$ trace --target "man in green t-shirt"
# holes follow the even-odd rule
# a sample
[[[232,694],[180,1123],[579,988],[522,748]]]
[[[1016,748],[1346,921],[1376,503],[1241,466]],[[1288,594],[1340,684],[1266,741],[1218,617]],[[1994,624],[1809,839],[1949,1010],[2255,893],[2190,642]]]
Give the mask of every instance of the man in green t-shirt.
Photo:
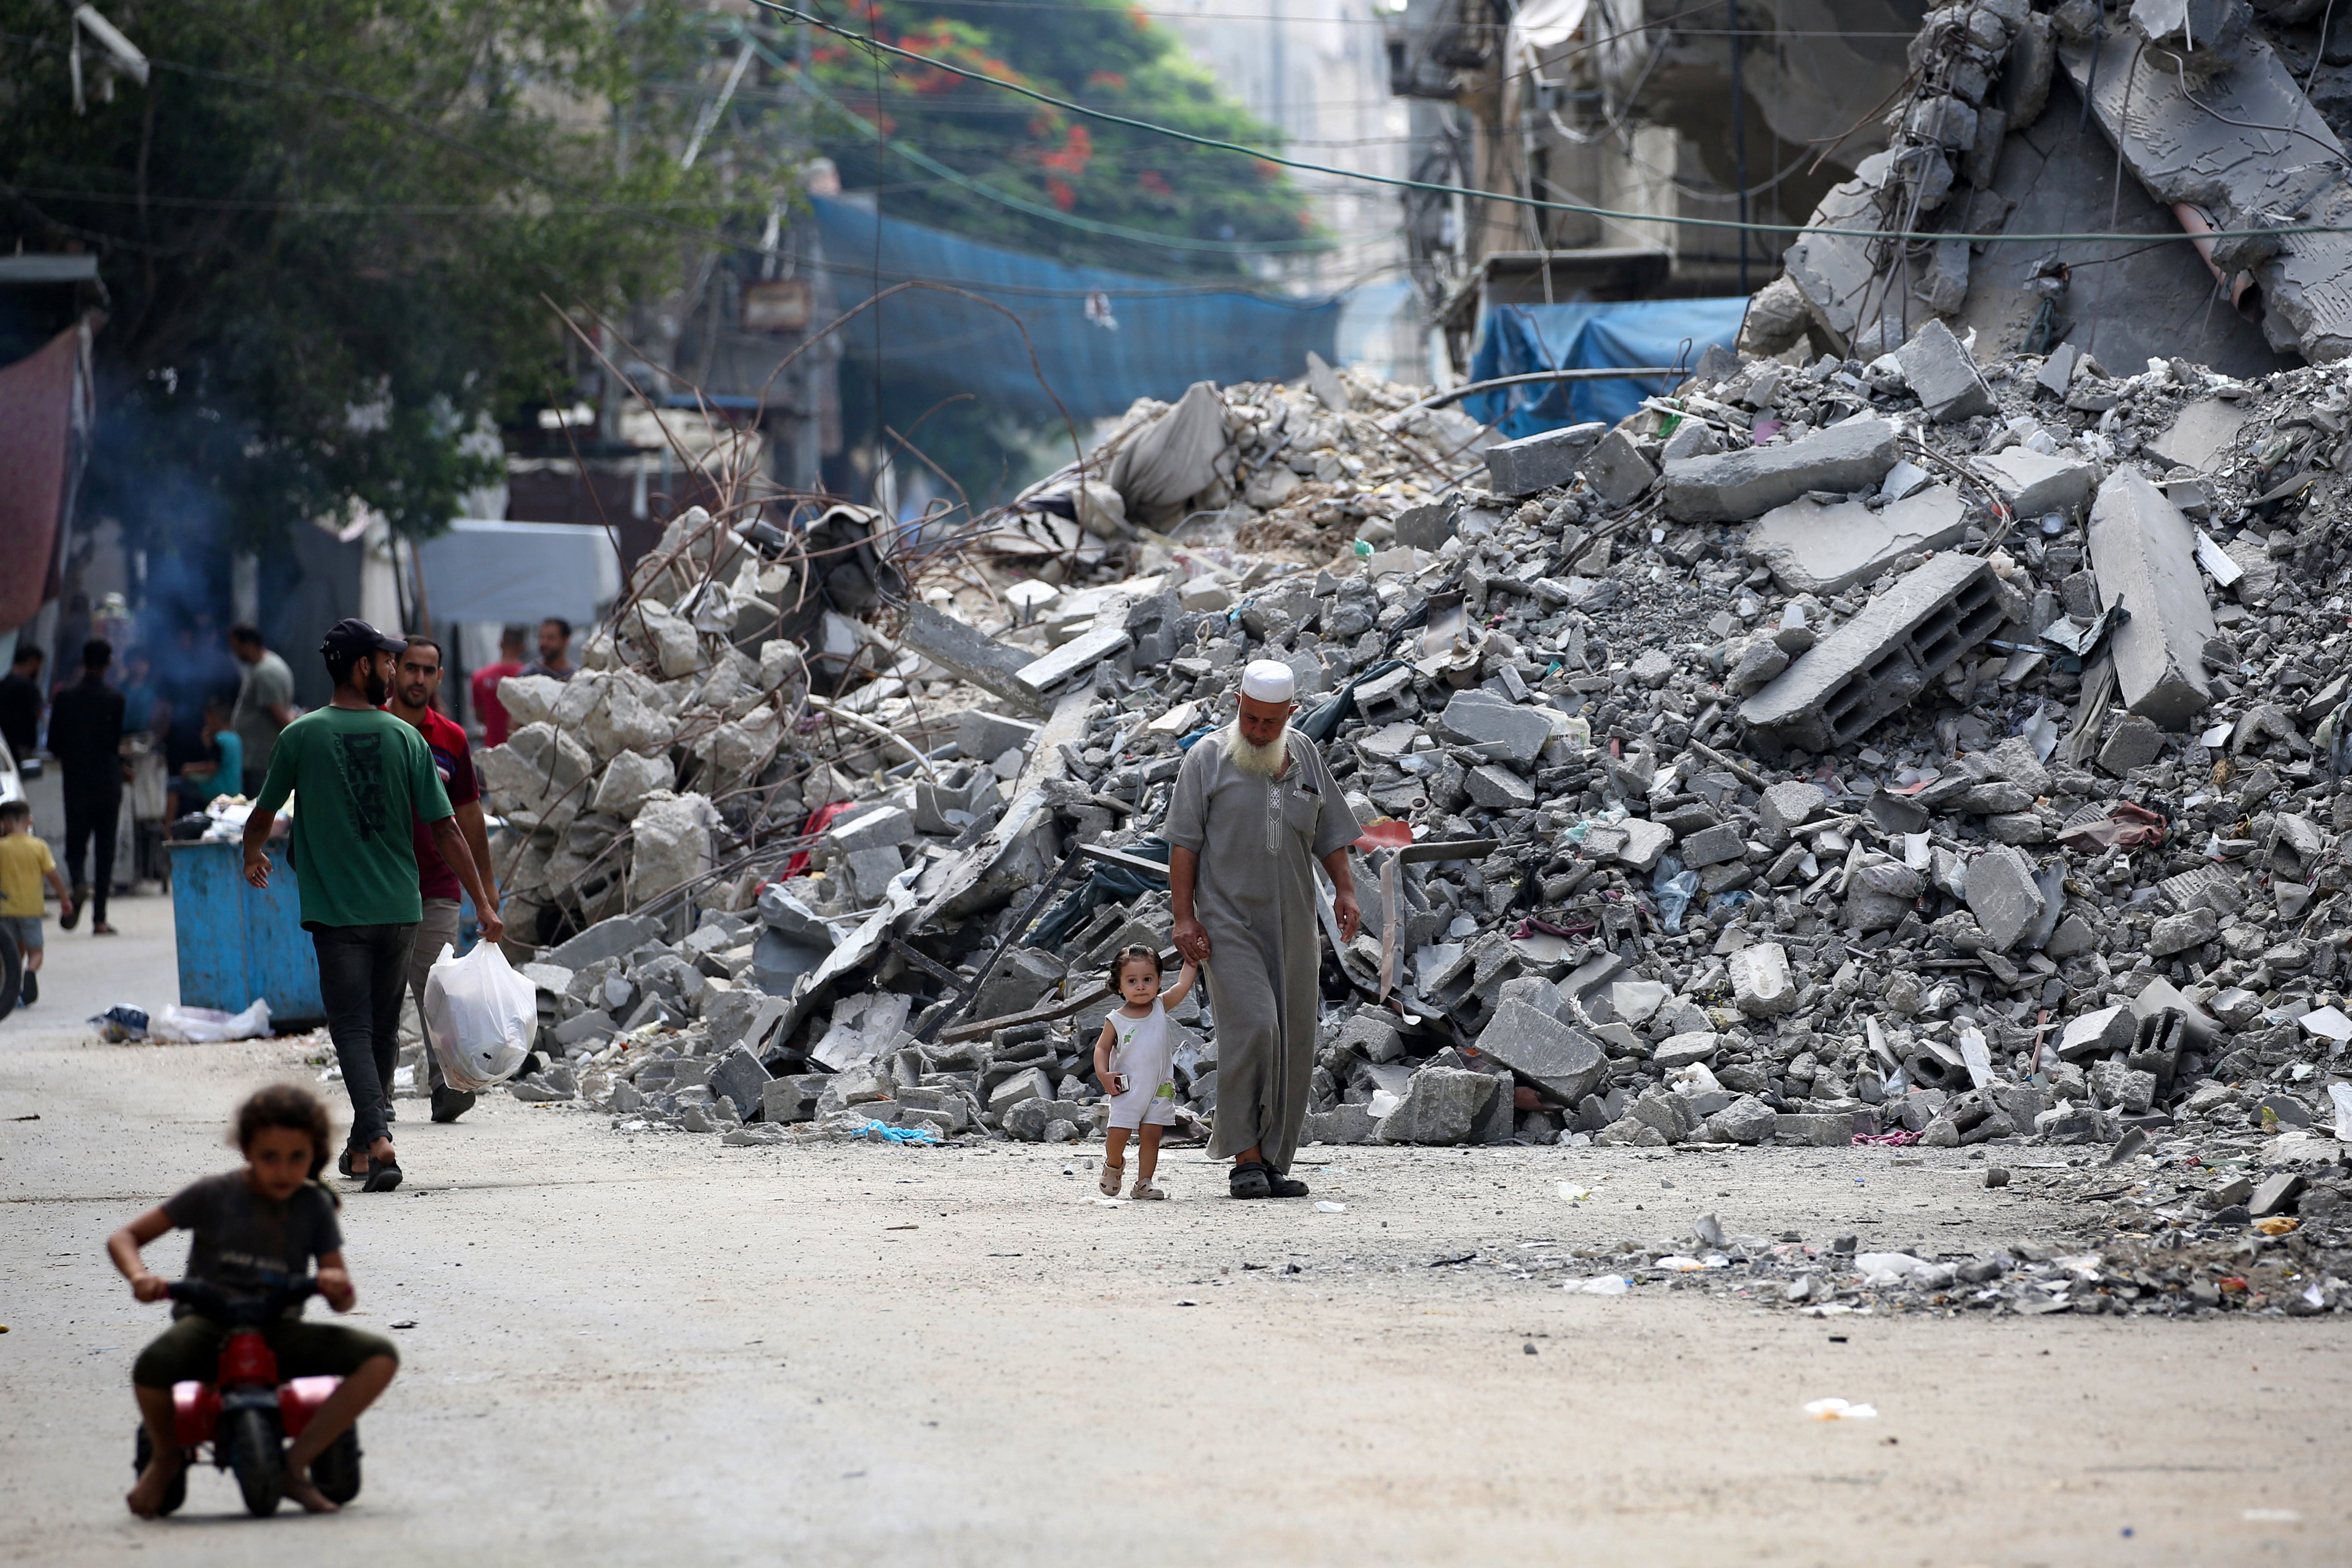
[[[329,1027],[353,1108],[353,1125],[338,1169],[373,1192],[396,1188],[402,1175],[389,1134],[391,1082],[397,1056],[398,1018],[413,930],[423,915],[412,828],[420,822],[477,905],[483,940],[499,942],[504,928],[463,836],[425,743],[415,729],[382,709],[404,640],[385,635],[362,620],[346,619],[330,631],[320,647],[336,687],[330,706],[296,717],[278,737],[243,836],[245,877],[257,889],[268,884],[268,841],[274,816],[291,793],[295,799],[291,847],[303,927],[312,935]]]

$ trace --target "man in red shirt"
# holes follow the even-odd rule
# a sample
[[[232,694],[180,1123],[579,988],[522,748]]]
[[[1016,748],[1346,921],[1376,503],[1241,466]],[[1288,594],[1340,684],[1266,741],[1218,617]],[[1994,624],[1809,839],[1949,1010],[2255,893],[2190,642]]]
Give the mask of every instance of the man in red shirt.
[[[523,658],[529,632],[521,625],[505,625],[500,637],[500,661],[474,674],[470,685],[473,714],[481,725],[486,747],[504,745],[509,736],[509,718],[498,695],[499,684],[508,677],[522,674],[527,667]]]
[[[488,846],[479,786],[464,728],[433,708],[445,673],[440,644],[427,636],[409,636],[398,663],[388,711],[422,732],[455,812],[455,820],[492,899],[499,897]],[[422,1019],[426,978],[445,946],[455,947],[458,935],[461,889],[457,876],[435,847],[430,832],[421,824],[415,828],[415,847],[424,912],[415,930],[406,976]],[[428,1048],[433,1121],[452,1122],[472,1106],[476,1095],[448,1088]]]

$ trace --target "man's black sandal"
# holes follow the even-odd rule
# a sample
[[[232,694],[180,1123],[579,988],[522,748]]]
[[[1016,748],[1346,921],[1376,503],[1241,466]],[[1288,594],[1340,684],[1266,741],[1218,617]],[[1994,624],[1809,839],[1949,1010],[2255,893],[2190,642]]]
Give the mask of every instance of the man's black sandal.
[[[1253,1162],[1235,1165],[1229,1176],[1229,1196],[1235,1199],[1265,1198],[1271,1195],[1270,1173],[1265,1166]]]
[[[1270,1166],[1265,1166],[1270,1196],[1276,1197],[1300,1197],[1309,1195],[1308,1184],[1275,1170]]]

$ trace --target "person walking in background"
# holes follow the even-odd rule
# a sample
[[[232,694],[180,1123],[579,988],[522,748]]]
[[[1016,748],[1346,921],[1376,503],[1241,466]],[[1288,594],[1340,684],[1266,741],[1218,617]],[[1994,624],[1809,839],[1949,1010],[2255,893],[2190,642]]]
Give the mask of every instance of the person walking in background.
[[[244,776],[242,740],[230,727],[228,704],[216,697],[205,701],[202,738],[211,753],[210,758],[187,761],[168,786],[173,816],[199,810],[220,795],[241,792]]]
[[[40,682],[45,658],[39,647],[21,644],[16,650],[9,674],[0,678],[0,740],[5,740],[11,755],[20,765],[37,752],[40,723],[46,703]]]
[[[509,732],[509,718],[498,694],[499,683],[508,677],[523,674],[527,668],[524,657],[528,631],[524,626],[513,624],[502,628],[499,661],[474,674],[470,683],[472,711],[481,728],[485,747],[503,746]]]
[[[422,734],[467,846],[495,908],[498,894],[478,782],[465,730],[433,707],[444,676],[441,647],[430,637],[410,636],[396,666],[389,712]],[[432,831],[421,821],[415,829],[413,848],[418,870],[422,914],[413,937],[405,977],[423,1021],[426,979],[445,946],[455,948],[459,932],[460,879],[436,851]],[[427,1051],[434,1122],[452,1122],[473,1105],[476,1096],[446,1086],[436,1057]]]
[[[250,796],[259,789],[279,735],[295,718],[292,674],[281,657],[266,647],[260,630],[247,623],[231,627],[228,636],[234,658],[244,667],[232,712],[232,724],[243,743],[244,792]]]
[[[541,622],[538,630],[539,659],[525,669],[524,674],[550,676],[562,682],[568,682],[575,671],[569,658],[569,646],[572,632],[571,622],[560,617],[549,617]]]
[[[115,935],[107,916],[126,767],[121,756],[125,710],[125,697],[106,683],[105,674],[112,661],[112,647],[103,639],[90,639],[83,648],[80,681],[57,694],[50,716],[49,747],[60,768],[65,820],[67,873],[73,886],[75,909],[61,916],[61,927],[71,929],[84,902],[90,907],[92,936]],[[94,838],[94,877],[85,880],[82,871]]]
[[[150,657],[144,647],[134,647],[125,653],[122,662],[121,686],[125,706],[124,722],[127,732],[144,733],[160,739],[170,725],[170,707],[153,674]]]
[[[352,1127],[337,1169],[372,1192],[392,1191],[403,1177],[389,1130],[403,979],[422,909],[413,834],[417,821],[426,824],[436,850],[477,903],[484,941],[498,942],[504,936],[495,900],[482,883],[423,737],[383,709],[404,642],[355,618],[331,628],[320,649],[335,685],[331,706],[299,717],[279,737],[242,837],[245,877],[252,887],[267,889],[272,867],[267,848],[275,816],[289,794],[299,793],[290,841],[303,927],[312,935],[329,1029],[353,1110]]]

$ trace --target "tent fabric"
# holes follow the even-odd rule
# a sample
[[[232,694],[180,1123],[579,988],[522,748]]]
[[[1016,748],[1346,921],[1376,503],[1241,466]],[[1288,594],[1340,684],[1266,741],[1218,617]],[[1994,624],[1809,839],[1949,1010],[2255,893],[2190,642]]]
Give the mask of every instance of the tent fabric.
[[[600,526],[463,518],[417,547],[425,583],[428,607],[435,622],[530,622],[557,615],[581,625],[592,622],[621,591],[621,574],[611,535]]]
[[[845,312],[897,284],[918,280],[967,290],[1013,313],[1019,329],[996,308],[935,289],[917,287],[893,295],[844,325],[837,334],[845,356],[929,386],[970,392],[1036,419],[1092,418],[1121,413],[1139,396],[1176,402],[1192,383],[1294,379],[1303,373],[1309,350],[1334,360],[1342,301],[1338,298],[1285,298],[1058,263],[874,213],[856,202],[820,197],[812,201],[835,309]]]
[[[79,324],[60,333],[33,355],[0,370],[0,629],[15,628],[31,621],[57,588],[56,548],[62,517],[69,504],[79,460],[77,444],[88,428],[89,392],[84,375],[84,329]]]
[[[1695,363],[1711,344],[1732,346],[1748,302],[1740,298],[1494,307],[1486,313],[1468,378],[1473,382],[1549,370]],[[1669,392],[1664,377],[1517,386],[1475,394],[1463,400],[1463,410],[1512,439],[1577,423],[1599,420],[1612,424],[1638,410],[1642,397]]]

